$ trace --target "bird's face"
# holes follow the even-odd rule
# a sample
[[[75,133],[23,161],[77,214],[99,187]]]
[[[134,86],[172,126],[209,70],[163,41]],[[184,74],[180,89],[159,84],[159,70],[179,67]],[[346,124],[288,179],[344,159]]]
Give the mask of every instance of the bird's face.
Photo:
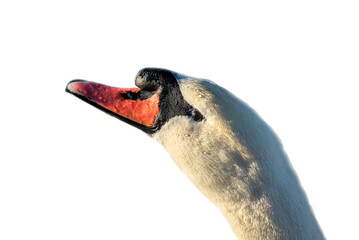
[[[232,157],[239,151],[241,155],[245,152],[236,141],[229,127],[231,120],[224,117],[232,112],[231,105],[235,101],[235,97],[222,88],[212,82],[185,76],[163,69],[146,68],[140,71],[137,75],[135,82],[138,88],[115,88],[92,82],[77,80],[71,81],[67,86],[66,91],[113,116],[145,132],[162,144],[179,167],[208,197],[219,189],[228,189],[222,185],[231,180],[222,178],[229,175],[222,171],[233,171],[234,162],[239,160]]]
[[[178,117],[184,117],[189,118],[197,122],[202,121],[204,118],[202,114],[185,100],[181,92],[179,85],[179,81],[180,75],[167,70],[161,69],[146,68],[141,70],[136,77],[135,83],[139,88],[116,88],[93,82],[81,80],[73,80],[67,84],[66,91],[78,97],[88,103],[111,115],[132,125],[151,135],[156,133],[168,122],[173,118]]]

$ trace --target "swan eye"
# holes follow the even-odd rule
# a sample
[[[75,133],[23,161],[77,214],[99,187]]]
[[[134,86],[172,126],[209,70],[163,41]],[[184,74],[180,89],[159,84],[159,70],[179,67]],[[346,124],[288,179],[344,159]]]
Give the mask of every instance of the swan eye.
[[[193,120],[197,122],[201,121],[201,119],[202,121],[204,117],[203,116],[197,109],[192,109],[190,114]]]

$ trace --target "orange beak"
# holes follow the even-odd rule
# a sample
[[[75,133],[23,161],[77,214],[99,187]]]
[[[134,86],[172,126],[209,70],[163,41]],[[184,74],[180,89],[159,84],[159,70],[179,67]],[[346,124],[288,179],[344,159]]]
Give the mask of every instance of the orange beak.
[[[101,108],[112,115],[116,115],[142,125],[149,127],[155,126],[154,125],[156,118],[159,113],[159,90],[147,98],[140,97],[140,88],[116,88],[93,82],[81,80],[74,80],[69,82],[66,88],[67,91],[95,106]]]

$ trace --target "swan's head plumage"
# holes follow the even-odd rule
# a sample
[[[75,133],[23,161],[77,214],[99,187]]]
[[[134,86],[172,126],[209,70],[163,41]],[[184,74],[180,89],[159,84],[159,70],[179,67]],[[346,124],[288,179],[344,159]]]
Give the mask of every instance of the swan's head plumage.
[[[97,107],[142,130],[162,144],[177,165],[202,193],[220,209],[231,225],[239,239],[322,239],[323,236],[312,212],[305,194],[276,134],[259,116],[254,110],[227,90],[211,81],[182,75],[168,70],[146,68],[138,73],[135,81],[138,89],[113,90],[116,94],[112,94],[112,90],[103,90],[89,82],[90,88],[78,80],[70,82],[67,87],[67,91]],[[98,95],[104,93],[104,97],[116,107],[109,106],[98,100]],[[130,93],[131,97],[125,97]],[[117,99],[118,94],[122,95]]]

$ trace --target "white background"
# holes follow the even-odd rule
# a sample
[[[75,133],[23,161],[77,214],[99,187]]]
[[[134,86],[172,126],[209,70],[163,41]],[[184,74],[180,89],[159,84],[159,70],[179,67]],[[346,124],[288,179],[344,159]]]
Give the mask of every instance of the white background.
[[[358,184],[359,97],[357,83],[359,79],[359,9],[356,1],[158,1],[1,1],[0,6],[0,92],[1,115],[0,186],[0,239],[236,239],[219,211],[186,179],[159,144],[138,130],[117,120],[64,92],[68,80],[80,78],[120,87],[132,87],[135,74],[143,67],[163,67],[196,77],[208,78],[223,86],[251,105],[277,132],[306,191],[319,222],[328,239],[358,239],[357,229],[359,209]]]

